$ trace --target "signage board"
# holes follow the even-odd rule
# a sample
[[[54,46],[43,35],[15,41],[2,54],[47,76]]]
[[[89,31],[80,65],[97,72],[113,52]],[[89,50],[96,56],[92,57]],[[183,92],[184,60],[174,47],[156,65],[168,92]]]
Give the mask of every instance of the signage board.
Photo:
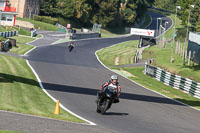
[[[70,29],[71,28],[71,24],[67,24],[67,29]]]
[[[135,28],[131,28],[130,34],[144,36],[149,36],[154,37],[154,35],[155,31],[153,30],[141,29]]]

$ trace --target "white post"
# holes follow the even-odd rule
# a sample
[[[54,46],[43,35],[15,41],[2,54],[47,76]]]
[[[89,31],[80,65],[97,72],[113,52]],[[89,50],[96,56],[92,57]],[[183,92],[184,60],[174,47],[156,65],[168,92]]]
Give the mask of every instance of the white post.
[[[184,52],[185,50],[185,49],[188,38],[189,24],[190,17],[191,9],[189,7],[189,13],[188,18],[187,29],[185,41],[184,46]],[[194,5],[189,5],[193,8],[194,8]],[[185,57],[184,60],[183,65],[185,65]]]
[[[172,64],[174,60],[173,57],[173,46],[175,42],[175,38],[176,26],[176,18],[177,12],[177,8],[181,9],[181,7],[180,6],[176,6],[175,20],[174,27],[173,41],[172,45],[171,46],[171,62]]]

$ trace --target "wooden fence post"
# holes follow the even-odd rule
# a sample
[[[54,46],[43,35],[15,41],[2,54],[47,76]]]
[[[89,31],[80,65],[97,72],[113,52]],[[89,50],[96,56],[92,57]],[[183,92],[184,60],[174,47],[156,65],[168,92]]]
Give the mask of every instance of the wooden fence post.
[[[191,51],[189,51],[189,56],[188,61],[188,65],[190,65],[191,53]]]

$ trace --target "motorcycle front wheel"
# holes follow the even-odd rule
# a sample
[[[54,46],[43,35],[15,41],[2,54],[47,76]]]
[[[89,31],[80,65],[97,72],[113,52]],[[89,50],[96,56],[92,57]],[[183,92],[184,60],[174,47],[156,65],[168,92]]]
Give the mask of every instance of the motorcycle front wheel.
[[[109,106],[110,100],[109,99],[105,99],[102,104],[101,107],[101,114],[103,115],[107,110]]]

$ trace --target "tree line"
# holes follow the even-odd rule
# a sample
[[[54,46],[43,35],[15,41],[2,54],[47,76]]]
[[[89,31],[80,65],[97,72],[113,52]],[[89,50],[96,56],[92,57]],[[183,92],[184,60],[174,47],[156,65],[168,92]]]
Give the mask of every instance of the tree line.
[[[151,6],[154,2],[154,0],[41,0],[41,6],[40,15],[53,17],[60,18],[60,20],[67,21],[71,23],[75,23],[82,26],[89,26],[95,23],[101,24],[103,28],[115,26],[129,26],[134,24],[143,16],[146,11],[148,6]]]
[[[185,34],[188,25],[190,29],[190,31],[200,32],[200,0],[156,0],[154,3],[154,7],[164,9],[166,9],[174,13],[175,13],[176,7],[177,6],[181,6],[181,9],[178,9],[177,17],[181,20],[183,27],[182,29],[179,29],[180,34],[186,35]],[[189,25],[188,22],[188,18],[190,18],[189,21]],[[194,5],[194,9],[192,6],[190,5]],[[190,11],[190,15],[189,17],[189,13]]]

